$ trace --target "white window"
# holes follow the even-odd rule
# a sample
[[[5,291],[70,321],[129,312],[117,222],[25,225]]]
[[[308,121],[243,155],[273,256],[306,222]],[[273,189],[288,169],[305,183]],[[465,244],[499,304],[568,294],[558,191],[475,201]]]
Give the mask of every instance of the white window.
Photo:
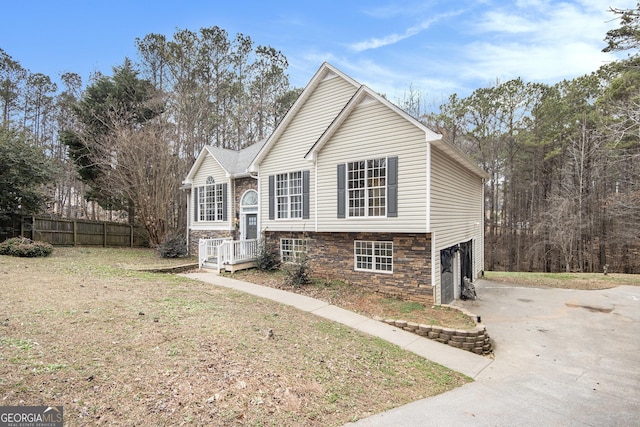
[[[353,162],[347,163],[348,216],[352,217],[378,217],[386,215],[386,175],[387,171],[385,158]]]
[[[206,181],[206,185],[199,188],[198,191],[198,221],[222,221],[223,219],[224,199],[223,184],[215,184],[215,181],[213,177],[208,177]]]
[[[379,241],[354,241],[354,269],[360,271],[365,271],[393,273],[393,242]]]
[[[303,208],[303,196],[302,171],[279,174],[276,175],[276,199],[277,219],[298,218],[302,218]]]
[[[302,239],[282,238],[280,241],[280,248],[281,260],[283,263],[290,262],[294,262],[299,259],[302,255],[306,253],[307,247],[307,243],[306,239]]]
[[[244,208],[249,208],[253,210],[255,208],[257,211],[258,203],[258,195],[256,191],[254,190],[247,190],[244,194],[241,201],[241,207]]]

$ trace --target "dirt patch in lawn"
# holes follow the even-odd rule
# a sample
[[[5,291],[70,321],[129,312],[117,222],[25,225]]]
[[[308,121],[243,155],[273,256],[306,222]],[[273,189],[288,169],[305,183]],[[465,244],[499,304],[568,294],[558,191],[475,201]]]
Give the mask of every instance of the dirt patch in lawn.
[[[246,294],[216,287],[174,275],[133,271],[138,266],[165,265],[152,251],[129,250],[56,248],[49,258],[25,259],[0,256],[0,401],[4,405],[64,405],[65,425],[211,425],[336,426],[460,386],[470,379],[385,342],[303,312]]]
[[[228,277],[301,294],[324,301],[351,311],[373,318],[391,319],[461,329],[473,329],[476,325],[474,321],[460,311],[452,308],[435,305],[425,305],[375,293],[359,287],[346,284],[340,281],[331,281],[322,279],[314,280],[311,284],[298,287],[293,287],[285,284],[285,276],[282,271],[261,272],[256,269],[237,271]]]

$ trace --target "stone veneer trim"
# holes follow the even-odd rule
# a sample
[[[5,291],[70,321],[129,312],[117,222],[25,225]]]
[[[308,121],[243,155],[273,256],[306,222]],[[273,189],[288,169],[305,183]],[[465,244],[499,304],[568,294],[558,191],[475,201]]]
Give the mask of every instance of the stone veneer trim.
[[[308,260],[314,277],[341,280],[348,283],[360,286],[384,295],[397,297],[426,304],[433,304],[433,287],[431,281],[431,240],[429,234],[413,233],[386,233],[352,232],[345,233],[331,232],[275,232],[266,231],[265,235],[279,251],[280,238],[308,239]],[[377,241],[394,241],[394,263],[393,274],[359,271],[354,270],[354,240]]]

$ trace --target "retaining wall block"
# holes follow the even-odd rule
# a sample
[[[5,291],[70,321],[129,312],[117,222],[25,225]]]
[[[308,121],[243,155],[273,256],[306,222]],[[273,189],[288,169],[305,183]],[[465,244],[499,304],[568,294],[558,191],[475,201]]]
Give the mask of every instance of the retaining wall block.
[[[405,329],[409,331],[413,332],[418,330],[419,326],[417,323],[411,322],[407,322],[407,325]]]
[[[458,348],[473,352],[477,354],[488,354],[492,352],[493,347],[485,325],[478,324],[471,330],[456,329],[434,325],[419,324],[402,320],[376,318],[385,323],[433,340]],[[475,321],[478,317],[464,310],[459,310]],[[447,306],[456,309],[460,309],[453,306]]]

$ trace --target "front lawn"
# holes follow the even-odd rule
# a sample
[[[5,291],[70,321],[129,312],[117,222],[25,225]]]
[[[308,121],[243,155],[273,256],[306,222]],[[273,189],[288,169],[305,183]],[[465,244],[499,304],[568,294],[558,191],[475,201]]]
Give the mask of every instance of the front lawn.
[[[526,286],[589,290],[607,289],[622,285],[640,286],[640,275],[610,273],[606,275],[602,273],[551,273],[486,271],[484,278],[491,281]]]
[[[163,260],[149,249],[58,248],[47,258],[16,258],[0,255],[0,398],[2,405],[64,405],[65,425],[318,425],[338,425],[455,388],[469,381],[465,377],[380,340],[277,303],[173,275],[135,271],[139,267],[145,268],[181,264],[184,260]]]

